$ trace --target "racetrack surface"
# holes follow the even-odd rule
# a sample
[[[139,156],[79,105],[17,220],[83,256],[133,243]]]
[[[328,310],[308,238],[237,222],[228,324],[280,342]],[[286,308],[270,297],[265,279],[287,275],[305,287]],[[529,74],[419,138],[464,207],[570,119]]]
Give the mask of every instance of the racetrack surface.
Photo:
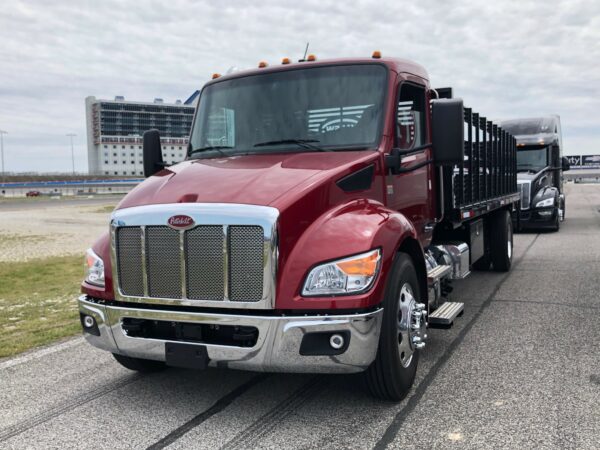
[[[568,185],[567,217],[559,233],[527,233],[515,235],[515,257],[511,273],[479,272],[455,284],[450,300],[465,302],[465,313],[450,330],[430,330],[428,344],[421,356],[416,382],[408,397],[398,405],[374,400],[360,387],[360,377],[268,374],[215,369],[199,372],[174,369],[143,376],[120,367],[110,355],[77,338],[0,362],[0,448],[250,448],[567,448],[600,449],[600,185]]]

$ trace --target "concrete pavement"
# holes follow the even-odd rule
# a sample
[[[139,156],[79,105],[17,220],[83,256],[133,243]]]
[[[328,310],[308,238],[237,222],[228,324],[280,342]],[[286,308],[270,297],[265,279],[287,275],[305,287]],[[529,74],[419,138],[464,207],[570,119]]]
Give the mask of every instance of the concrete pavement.
[[[451,330],[429,330],[430,339],[421,358],[415,385],[408,398],[398,404],[375,401],[360,387],[358,376],[324,376],[265,374],[212,369],[202,372],[171,369],[151,375],[138,375],[119,366],[109,354],[90,347],[80,338],[0,362],[0,449],[23,448],[253,448],[565,448],[600,449],[600,185],[568,185],[567,217],[559,233],[516,234],[514,268],[508,275],[490,272],[478,273],[456,284],[450,300],[465,302],[465,313]]]

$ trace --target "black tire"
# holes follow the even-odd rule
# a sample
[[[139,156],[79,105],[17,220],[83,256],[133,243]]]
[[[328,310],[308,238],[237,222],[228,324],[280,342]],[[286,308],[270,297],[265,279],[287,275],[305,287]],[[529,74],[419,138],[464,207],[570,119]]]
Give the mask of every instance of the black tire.
[[[551,231],[558,232],[560,229],[560,222],[559,213],[559,209],[558,206],[554,212],[555,220],[553,225],[551,229],[553,230]]]
[[[113,356],[117,362],[118,362],[124,367],[131,370],[144,373],[155,372],[162,370],[166,368],[165,362],[130,357],[113,353]]]
[[[513,241],[512,220],[510,214],[507,210],[500,210],[491,216],[490,231],[490,258],[494,270],[500,272],[506,272],[510,270],[512,261],[513,247]]]
[[[414,349],[412,356],[406,367],[402,365],[399,342],[399,316],[398,316],[401,288],[408,283],[412,289],[413,296],[418,303],[421,299],[421,295],[416,271],[411,259],[406,253],[398,253],[387,282],[383,304],[384,308],[380,338],[376,357],[374,361],[364,374],[366,384],[372,396],[389,401],[400,401],[406,397],[414,381],[419,357],[419,350]]]
[[[489,254],[484,254],[484,256],[483,256],[472,265],[473,268],[478,271],[488,271],[490,268],[491,264],[491,260]]]

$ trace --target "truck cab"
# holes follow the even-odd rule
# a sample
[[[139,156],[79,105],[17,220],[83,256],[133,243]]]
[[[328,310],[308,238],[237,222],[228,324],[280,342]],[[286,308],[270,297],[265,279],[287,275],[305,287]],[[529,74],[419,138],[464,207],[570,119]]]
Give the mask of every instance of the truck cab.
[[[501,126],[512,133],[517,140],[517,181],[521,198],[519,211],[514,216],[515,228],[521,229],[530,228],[544,228],[559,231],[560,223],[565,220],[566,200],[563,188],[563,172],[569,169],[569,163],[567,158],[563,156],[563,147],[560,120],[558,114],[543,117],[502,121]]]
[[[472,268],[509,271],[512,258],[512,225],[509,214],[517,203],[515,141],[511,135],[464,105],[461,99],[439,99],[423,67],[407,60],[383,57],[376,51],[372,57],[318,61],[313,55],[300,62],[270,66],[262,61],[257,68],[221,76],[216,73],[200,93],[186,160],[168,168],[162,159],[161,142],[157,129],[144,134],[144,169],[147,179],[124,197],[112,214],[109,231],[86,253],[87,273],[78,302],[83,332],[90,344],[111,352],[119,363],[135,371],[156,370],[169,366],[201,369],[212,366],[261,371],[327,373],[363,373],[372,395],[394,401],[402,400],[413,383],[420,353],[427,343],[427,327],[449,328],[463,310],[463,303],[444,301],[452,280],[465,278]]]

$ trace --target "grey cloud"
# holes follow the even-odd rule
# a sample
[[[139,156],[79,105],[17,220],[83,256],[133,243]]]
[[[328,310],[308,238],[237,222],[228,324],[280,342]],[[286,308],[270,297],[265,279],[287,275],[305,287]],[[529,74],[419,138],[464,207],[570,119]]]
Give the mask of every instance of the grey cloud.
[[[562,116],[567,152],[598,150],[600,131],[596,120],[600,96],[600,2],[573,0],[536,1],[530,0],[489,2],[465,1],[367,1],[345,2],[322,0],[294,1],[263,0],[254,4],[240,0],[224,2],[182,0],[135,2],[113,0],[74,2],[66,0],[47,1],[9,1],[0,11],[0,129],[6,129],[7,166],[9,170],[68,170],[70,166],[67,132],[77,132],[77,168],[86,170],[84,99],[87,95],[112,98],[116,94],[139,100],[186,98],[193,90],[200,88],[213,72],[225,72],[230,66],[249,67],[264,59],[276,64],[282,56],[300,57],[307,41],[319,58],[368,55],[376,48],[387,54],[415,60],[427,68],[433,86],[453,86],[466,103],[490,117],[503,118],[555,113]]]

